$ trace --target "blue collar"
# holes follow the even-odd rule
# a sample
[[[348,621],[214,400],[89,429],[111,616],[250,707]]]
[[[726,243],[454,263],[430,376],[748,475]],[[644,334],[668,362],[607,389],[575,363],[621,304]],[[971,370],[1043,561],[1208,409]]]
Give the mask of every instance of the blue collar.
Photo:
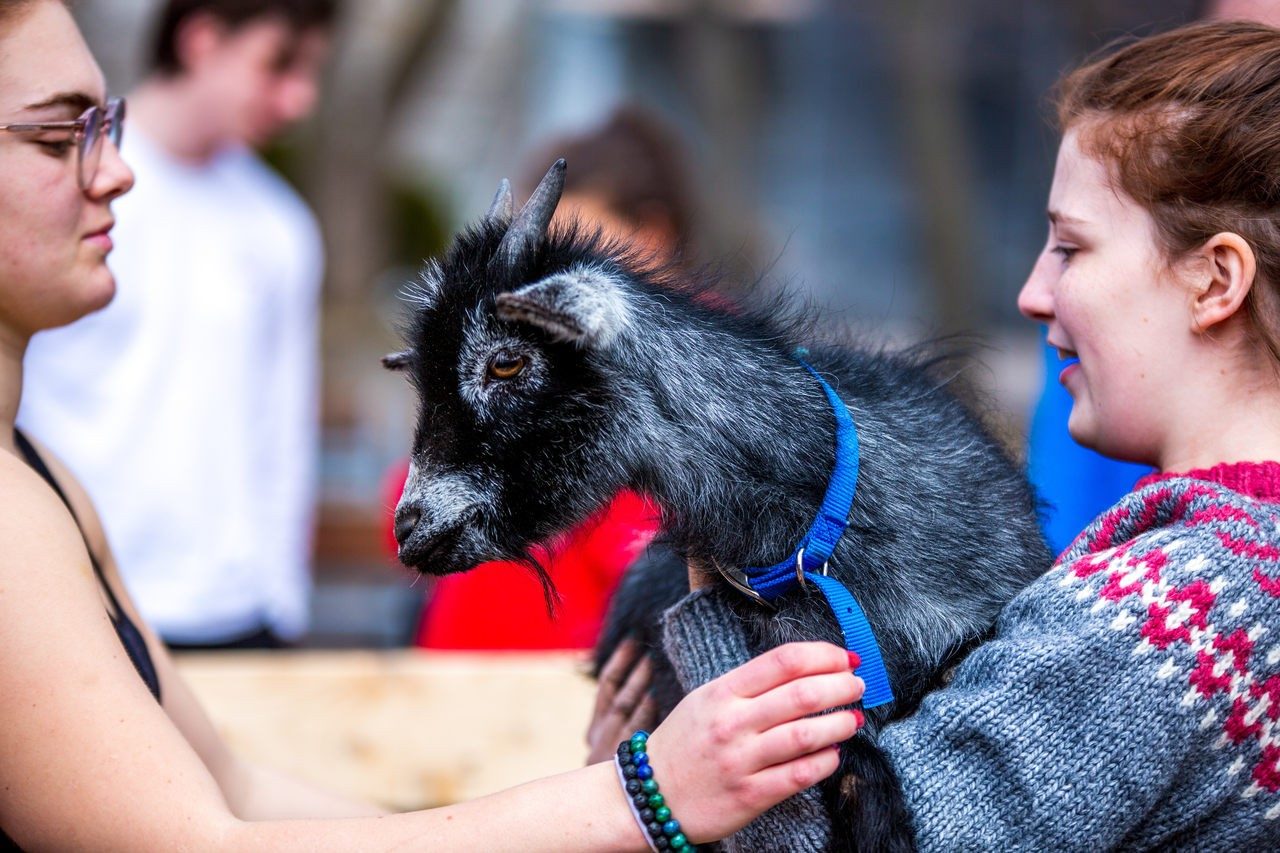
[[[862,662],[857,672],[866,684],[862,705],[868,709],[892,702],[894,698],[877,641],[863,611],[847,588],[827,573],[827,563],[847,526],[855,495],[859,465],[859,446],[856,426],[846,405],[825,380],[806,362],[796,359],[821,385],[836,417],[835,462],[821,507],[811,526],[791,555],[773,566],[745,568],[732,572],[721,569],[721,573],[738,589],[765,603],[770,603],[798,587],[812,582],[824,594],[841,628],[847,649],[858,654]]]

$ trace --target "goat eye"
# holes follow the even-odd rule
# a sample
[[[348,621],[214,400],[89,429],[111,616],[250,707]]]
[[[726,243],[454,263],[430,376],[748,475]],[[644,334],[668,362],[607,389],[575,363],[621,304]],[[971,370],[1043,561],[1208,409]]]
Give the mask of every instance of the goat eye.
[[[526,366],[526,358],[522,355],[499,355],[491,359],[488,366],[488,374],[490,378],[504,380],[510,379],[521,373]]]

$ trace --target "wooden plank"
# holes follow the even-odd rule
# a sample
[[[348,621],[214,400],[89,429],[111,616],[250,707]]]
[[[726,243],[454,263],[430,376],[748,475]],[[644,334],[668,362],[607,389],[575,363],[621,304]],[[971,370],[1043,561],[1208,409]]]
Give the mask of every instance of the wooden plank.
[[[178,656],[179,668],[232,748],[248,758],[355,797],[371,800],[398,810],[428,807],[480,796],[535,778],[581,766],[586,754],[584,736],[594,698],[594,685],[585,675],[585,658],[579,653],[468,653],[400,650],[189,653]]]

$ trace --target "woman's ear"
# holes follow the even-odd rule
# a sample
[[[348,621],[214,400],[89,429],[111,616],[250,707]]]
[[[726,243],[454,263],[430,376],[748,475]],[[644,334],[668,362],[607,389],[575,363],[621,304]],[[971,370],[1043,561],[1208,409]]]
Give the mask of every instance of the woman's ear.
[[[1204,332],[1237,314],[1243,305],[1254,283],[1256,272],[1256,257],[1248,242],[1239,235],[1231,232],[1222,232],[1213,236],[1192,253],[1197,260],[1194,290],[1192,305],[1192,321],[1194,332]]]

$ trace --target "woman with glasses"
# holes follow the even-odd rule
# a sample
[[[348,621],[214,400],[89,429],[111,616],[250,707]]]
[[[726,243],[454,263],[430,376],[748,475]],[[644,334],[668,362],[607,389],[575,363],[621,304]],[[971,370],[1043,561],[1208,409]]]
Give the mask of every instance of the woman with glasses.
[[[13,424],[22,389],[22,359],[32,334],[80,319],[110,302],[117,286],[105,261],[111,249],[111,202],[130,189],[133,177],[117,153],[125,116],[123,102],[105,99],[103,78],[65,6],[57,0],[0,0],[0,287],[0,697],[4,760],[0,762],[0,842],[42,849],[519,849],[646,850],[651,844],[613,764],[601,763],[467,803],[426,812],[387,816],[245,763],[230,754],[123,589],[96,512],[74,476]],[[683,823],[680,838],[698,842],[729,835],[769,807],[834,771],[837,758],[831,746],[856,732],[856,714],[846,711],[809,718],[815,712],[857,701],[862,689],[843,650],[821,643],[781,648],[695,691],[647,741],[647,750],[670,807]]]

